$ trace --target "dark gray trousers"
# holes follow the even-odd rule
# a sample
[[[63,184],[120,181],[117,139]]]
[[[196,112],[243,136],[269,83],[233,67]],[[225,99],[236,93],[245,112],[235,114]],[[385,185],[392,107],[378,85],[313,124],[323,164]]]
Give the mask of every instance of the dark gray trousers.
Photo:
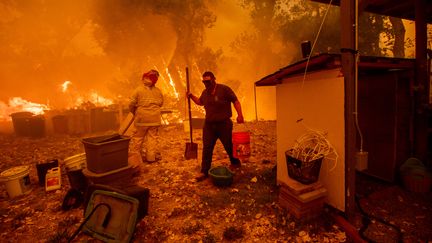
[[[206,121],[203,128],[203,146],[202,159],[201,172],[208,175],[208,172],[211,167],[212,158],[214,147],[218,139],[220,140],[225,150],[229,156],[231,164],[240,164],[240,160],[233,157],[233,151],[232,134],[233,124],[230,119],[218,122],[210,122]]]

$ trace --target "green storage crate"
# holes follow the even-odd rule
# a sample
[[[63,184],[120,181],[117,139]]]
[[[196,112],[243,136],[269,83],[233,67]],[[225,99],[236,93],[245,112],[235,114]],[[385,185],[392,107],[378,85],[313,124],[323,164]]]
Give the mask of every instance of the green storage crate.
[[[135,198],[115,192],[100,190],[95,190],[90,198],[86,209],[85,216],[87,218],[95,207],[98,207],[86,223],[83,228],[85,232],[93,237],[101,240],[105,242],[115,243],[120,242],[130,242],[134,232],[136,224],[139,204],[139,201]],[[104,205],[110,205],[110,214],[108,208]]]

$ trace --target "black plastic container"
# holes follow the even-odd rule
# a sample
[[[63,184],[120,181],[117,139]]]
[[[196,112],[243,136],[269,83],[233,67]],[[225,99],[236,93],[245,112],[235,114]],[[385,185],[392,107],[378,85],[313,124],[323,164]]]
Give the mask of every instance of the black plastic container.
[[[69,132],[68,125],[68,120],[66,116],[64,115],[58,115],[53,117],[52,116],[52,120],[54,133],[62,134],[66,134]]]
[[[44,116],[40,115],[34,115],[33,113],[29,112],[17,112],[11,114],[14,130],[16,135],[19,136],[37,137],[41,137],[45,136],[45,120]]]
[[[98,107],[90,110],[90,126],[91,132],[99,132],[104,131],[115,130],[117,129],[119,125],[117,119],[117,110],[110,110],[102,107]]]
[[[85,176],[82,171],[82,169],[77,170],[67,171],[67,174],[71,188],[72,188],[84,193],[86,191],[88,184],[88,180]]]
[[[36,164],[37,173],[40,187],[41,186],[45,186],[45,180],[47,171],[52,168],[57,167],[58,167],[58,160],[56,159],[52,159],[54,160],[50,160],[43,163],[40,163]]]

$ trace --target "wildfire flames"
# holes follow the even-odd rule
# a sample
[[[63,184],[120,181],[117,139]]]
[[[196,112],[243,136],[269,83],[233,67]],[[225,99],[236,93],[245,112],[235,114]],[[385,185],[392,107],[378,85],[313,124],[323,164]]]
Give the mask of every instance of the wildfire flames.
[[[82,92],[78,92],[74,86],[72,81],[67,80],[59,85],[61,92],[65,94],[66,106],[61,108],[71,109],[75,109],[79,107],[84,107],[88,105],[100,107],[103,106],[108,106],[114,104],[114,101],[101,95],[96,91],[92,90],[83,94]],[[36,115],[41,115],[45,113],[45,111],[53,109],[49,104],[41,104],[29,101],[20,97],[14,97],[9,99],[8,103],[0,102],[0,121],[11,121],[11,114],[17,112],[30,112]],[[170,97],[177,101],[180,99],[180,93],[177,88],[168,68],[161,69],[166,72],[161,73],[160,87],[165,96]],[[184,74],[179,67],[177,69],[179,75],[182,79],[185,78]],[[198,106],[198,112],[203,113],[199,108]],[[173,116],[178,116],[178,114],[170,114]]]
[[[9,99],[8,103],[0,102],[0,121],[11,121],[11,114],[18,112],[30,112],[36,115],[40,115],[44,114],[46,110],[51,110],[50,104],[41,104],[29,101],[23,98],[19,97],[14,97]],[[96,106],[108,106],[114,104],[113,100],[104,97],[99,94],[95,91],[91,91],[85,95],[69,95],[70,99],[70,103],[67,108],[76,108],[86,103],[90,103]],[[72,83],[71,81],[66,81],[60,85],[63,93],[70,93],[69,88]]]
[[[169,84],[172,86],[173,90],[174,96],[177,100],[179,98],[179,94],[176,89],[175,85],[170,73],[169,72],[168,68],[166,68],[166,72],[169,79]]]
[[[74,107],[80,106],[81,105],[87,102],[89,102],[97,106],[108,106],[113,104],[114,102],[110,99],[104,97],[100,95],[95,91],[91,91],[89,95],[85,96],[78,96],[76,99]]]
[[[62,88],[62,92],[65,93],[68,89],[68,88],[71,83],[71,81],[65,81],[61,86]]]
[[[41,104],[36,103],[28,101],[20,97],[12,97],[14,98],[10,98],[8,104],[1,102],[0,105],[0,120],[5,121],[10,121],[11,119],[10,114],[17,112],[20,112],[25,111],[30,112],[36,115],[44,114],[44,111],[49,110],[51,110],[50,109],[49,105]]]
[[[69,101],[67,107],[69,109],[77,108],[78,107],[86,103],[90,103],[96,106],[108,106],[114,104],[113,100],[106,98],[102,96],[97,92],[92,90],[87,94],[81,95],[83,94],[78,94],[78,92],[71,90],[72,81],[67,80],[61,84],[61,89],[63,93],[67,94],[67,98]]]

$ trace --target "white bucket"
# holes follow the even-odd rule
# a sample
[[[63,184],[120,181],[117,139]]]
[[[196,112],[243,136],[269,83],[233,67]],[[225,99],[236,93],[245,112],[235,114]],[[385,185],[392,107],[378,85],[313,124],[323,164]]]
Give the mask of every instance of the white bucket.
[[[86,155],[85,153],[81,153],[64,159],[66,171],[74,171],[86,168]]]
[[[10,198],[12,198],[20,195],[29,193],[31,190],[30,176],[29,178],[30,167],[28,166],[16,166],[4,171],[0,174],[0,182],[3,182],[5,184],[7,192]]]

